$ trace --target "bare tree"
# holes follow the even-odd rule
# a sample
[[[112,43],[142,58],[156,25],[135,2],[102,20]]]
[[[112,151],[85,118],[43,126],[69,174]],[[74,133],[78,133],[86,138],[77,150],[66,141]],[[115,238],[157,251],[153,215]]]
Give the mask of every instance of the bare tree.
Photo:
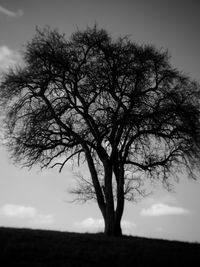
[[[120,223],[123,214],[125,197],[130,200],[134,200],[134,192],[141,192],[140,185],[146,179],[159,180],[169,188],[172,178],[176,176],[182,171],[187,171],[189,176],[195,178],[195,173],[199,168],[200,157],[199,104],[200,95],[199,84],[170,66],[168,53],[156,50],[153,46],[139,46],[126,37],[113,40],[106,31],[95,26],[84,31],[76,31],[68,41],[56,30],[45,29],[38,30],[34,38],[28,43],[24,52],[24,66],[12,69],[3,75],[0,88],[0,95],[1,107],[5,110],[4,127],[8,148],[14,161],[28,167],[39,164],[44,168],[59,166],[60,172],[68,160],[73,159],[79,163],[83,162],[87,163],[91,177],[90,181],[85,179],[74,192],[87,200],[95,197],[105,222],[105,234],[117,236],[122,234]]]

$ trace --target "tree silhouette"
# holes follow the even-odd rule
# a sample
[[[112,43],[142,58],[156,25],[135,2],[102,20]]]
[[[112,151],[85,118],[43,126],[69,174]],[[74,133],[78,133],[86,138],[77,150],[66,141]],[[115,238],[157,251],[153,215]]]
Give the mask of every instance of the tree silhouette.
[[[59,166],[60,171],[70,159],[76,160],[78,164],[87,163],[91,177],[88,181],[83,176],[79,181],[79,186],[72,191],[79,198],[85,200],[95,198],[105,221],[105,234],[117,236],[122,234],[120,223],[123,214],[125,197],[129,200],[134,200],[136,192],[143,193],[141,187],[146,179],[159,180],[169,188],[172,178],[177,176],[182,171],[186,171],[189,176],[195,178],[195,172],[199,169],[200,156],[199,105],[200,95],[199,84],[170,66],[168,53],[156,49],[152,46],[138,45],[134,43],[127,37],[113,40],[106,31],[95,26],[84,31],[76,31],[68,40],[56,30],[47,28],[37,31],[33,39],[28,43],[24,52],[24,65],[10,70],[3,75],[0,88],[1,107],[5,110],[4,124],[5,136],[8,148],[14,161],[28,167],[39,164],[44,168]]]

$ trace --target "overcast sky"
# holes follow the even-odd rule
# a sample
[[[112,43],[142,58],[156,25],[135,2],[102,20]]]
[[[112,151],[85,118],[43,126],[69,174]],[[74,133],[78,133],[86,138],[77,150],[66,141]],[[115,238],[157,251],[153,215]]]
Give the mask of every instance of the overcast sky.
[[[70,36],[77,28],[84,29],[88,26],[93,26],[96,21],[100,27],[107,29],[109,33],[115,37],[127,35],[135,42],[153,44],[158,48],[168,49],[171,56],[171,62],[173,66],[186,73],[200,82],[200,38],[199,34],[200,24],[200,2],[196,0],[85,0],[39,0],[4,0],[0,0],[0,71],[11,65],[21,61],[20,51],[24,50],[24,45],[34,36],[36,26],[42,27],[49,25]],[[55,229],[83,232],[88,231],[100,231],[104,225],[96,203],[82,205],[68,202],[73,198],[66,192],[73,180],[73,171],[69,163],[60,175],[56,169],[41,172],[37,166],[29,171],[13,165],[4,147],[0,146],[0,226],[8,226]],[[183,173],[179,183],[174,185],[174,193],[169,193],[158,186],[151,189],[155,192],[136,204],[126,203],[122,224],[124,233],[140,236],[154,237],[190,241],[200,241],[200,180],[195,182],[187,179]]]

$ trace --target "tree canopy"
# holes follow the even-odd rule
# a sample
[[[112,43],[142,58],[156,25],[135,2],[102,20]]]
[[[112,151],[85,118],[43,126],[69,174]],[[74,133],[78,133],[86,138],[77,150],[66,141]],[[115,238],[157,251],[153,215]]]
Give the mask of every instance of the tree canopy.
[[[200,154],[200,134],[199,111],[200,89],[199,84],[171,66],[168,53],[149,45],[138,45],[125,36],[115,40],[103,29],[99,29],[95,26],[82,31],[76,31],[67,41],[64,34],[48,28],[37,30],[36,34],[27,45],[23,55],[24,65],[13,68],[3,74],[0,87],[0,103],[4,110],[4,129],[8,147],[14,161],[28,167],[39,164],[44,168],[59,166],[60,172],[68,160],[73,158],[79,163],[87,162],[91,177],[90,181],[83,179],[80,187],[73,192],[86,199],[96,198],[105,222],[105,233],[113,235],[121,235],[120,223],[124,207],[124,199],[134,200],[135,192],[141,192],[139,188],[146,177],[155,180],[159,180],[169,188],[171,178],[176,176],[182,171],[186,171],[189,176],[195,178],[195,172],[199,170]]]

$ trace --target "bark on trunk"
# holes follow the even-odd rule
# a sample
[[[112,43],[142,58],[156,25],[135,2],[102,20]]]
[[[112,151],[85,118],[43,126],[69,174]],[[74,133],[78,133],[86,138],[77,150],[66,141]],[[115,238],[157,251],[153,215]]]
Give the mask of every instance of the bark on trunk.
[[[116,209],[115,211],[113,193],[112,181],[113,169],[112,165],[110,165],[106,163],[104,166],[105,174],[105,188],[106,210],[106,216],[104,217],[105,223],[105,234],[111,236],[115,236],[117,237],[122,235],[121,222],[121,220],[124,208],[124,174],[123,169],[115,168],[114,169],[115,174],[117,182],[117,202]]]
[[[115,219],[114,232],[114,236],[118,237],[122,236],[122,234],[121,221],[122,220],[116,217]]]
[[[119,231],[119,233],[121,228],[120,225],[124,209],[124,177],[120,177],[120,180],[118,181],[117,188],[117,202],[115,214],[115,218],[116,232]],[[122,236],[122,232],[121,230],[121,234]]]
[[[85,152],[88,165],[91,175],[93,184],[94,186],[97,199],[97,202],[100,209],[103,217],[105,218],[106,216],[106,207],[104,199],[104,197],[98,178],[97,171],[96,171],[93,159],[88,149],[86,148],[85,147]]]
[[[120,177],[117,175],[117,199],[116,212],[115,209],[113,191],[112,179],[113,173],[113,165],[108,159],[102,158],[102,163],[103,161],[105,175],[104,180],[105,185],[102,190],[99,182],[97,172],[95,168],[94,162],[90,153],[86,146],[85,148],[85,152],[88,165],[91,175],[97,198],[97,202],[103,216],[105,224],[105,228],[104,233],[109,236],[115,236],[117,237],[122,235],[121,222],[124,206],[123,177],[120,181]]]
[[[105,219],[105,232],[104,230],[105,235],[117,237],[122,236],[121,221],[115,216],[110,216],[110,215],[109,213]]]
[[[104,219],[105,221],[105,234],[111,236],[121,236],[122,234],[121,224],[121,220],[124,208],[124,191],[123,187],[124,181],[124,177],[119,177],[118,175],[117,180],[118,178],[117,187],[117,200],[116,211],[114,207],[114,202],[112,190],[112,178],[110,182],[110,183],[107,184],[107,189],[106,187],[107,192],[106,197],[106,215]],[[123,175],[123,172],[120,174]]]

